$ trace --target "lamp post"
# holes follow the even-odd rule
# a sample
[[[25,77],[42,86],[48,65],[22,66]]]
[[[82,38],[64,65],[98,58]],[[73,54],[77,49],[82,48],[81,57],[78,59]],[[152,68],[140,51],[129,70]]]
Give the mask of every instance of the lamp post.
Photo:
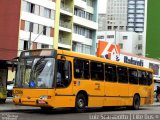
[[[117,32],[115,27],[115,29],[115,46],[116,44],[116,34]]]

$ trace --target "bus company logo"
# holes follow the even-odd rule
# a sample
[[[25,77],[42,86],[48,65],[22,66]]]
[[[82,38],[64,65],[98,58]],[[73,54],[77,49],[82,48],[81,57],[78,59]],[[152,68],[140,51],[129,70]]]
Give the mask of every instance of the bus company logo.
[[[118,45],[112,44],[108,42],[104,41],[99,41],[97,51],[97,56],[99,57],[103,57],[107,59],[112,59],[113,60],[120,61],[120,46]]]

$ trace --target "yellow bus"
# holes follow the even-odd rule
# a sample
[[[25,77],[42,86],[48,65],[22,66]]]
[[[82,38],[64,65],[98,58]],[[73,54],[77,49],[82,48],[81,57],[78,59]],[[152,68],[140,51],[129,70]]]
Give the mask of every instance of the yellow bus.
[[[64,107],[73,107],[78,112],[83,112],[86,107],[94,107],[117,106],[126,106],[130,107],[134,109],[139,109],[140,106],[153,103],[153,70],[142,67],[109,60],[89,55],[82,54],[74,52],[62,50],[41,49],[39,50],[31,50],[22,52],[19,59],[14,90],[14,94],[13,101],[15,105],[34,106],[40,107],[44,110],[49,110],[53,108]]]

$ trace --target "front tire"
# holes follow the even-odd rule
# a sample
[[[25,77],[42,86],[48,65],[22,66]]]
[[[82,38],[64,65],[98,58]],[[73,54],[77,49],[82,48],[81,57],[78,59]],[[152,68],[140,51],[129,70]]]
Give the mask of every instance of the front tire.
[[[75,111],[78,112],[84,112],[85,111],[86,103],[86,99],[84,95],[82,94],[78,94],[76,98],[75,107]]]

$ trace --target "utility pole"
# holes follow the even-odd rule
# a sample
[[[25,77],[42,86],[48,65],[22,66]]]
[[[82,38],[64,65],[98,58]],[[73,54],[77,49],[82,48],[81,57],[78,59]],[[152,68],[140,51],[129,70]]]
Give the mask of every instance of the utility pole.
[[[31,34],[32,34],[30,30],[29,35],[29,45],[28,50],[32,49],[31,48],[31,43],[32,45],[31,40]]]

